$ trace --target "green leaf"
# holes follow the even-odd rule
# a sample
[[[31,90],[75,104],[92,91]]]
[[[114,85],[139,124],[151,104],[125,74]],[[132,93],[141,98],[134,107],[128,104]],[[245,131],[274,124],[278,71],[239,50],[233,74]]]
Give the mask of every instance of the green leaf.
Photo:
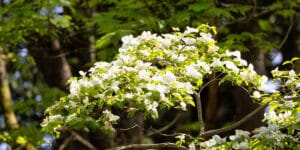
[[[259,23],[259,27],[264,31],[271,31],[272,29],[272,27],[269,21],[261,19],[257,22]]]
[[[116,32],[112,32],[110,33],[109,33],[103,36],[99,39],[96,41],[96,48],[104,48],[108,46],[112,42],[116,35]]]

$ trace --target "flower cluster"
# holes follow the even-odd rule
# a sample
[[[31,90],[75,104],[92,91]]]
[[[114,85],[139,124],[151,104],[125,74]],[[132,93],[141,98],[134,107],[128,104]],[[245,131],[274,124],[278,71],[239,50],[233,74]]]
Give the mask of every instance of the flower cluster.
[[[187,27],[185,31],[159,35],[147,31],[136,37],[132,35],[125,36],[121,39],[123,43],[119,49],[119,53],[115,60],[111,62],[98,62],[86,72],[80,71],[80,77],[70,79],[69,84],[70,94],[62,98],[54,105],[48,108],[46,112],[48,115],[42,124],[43,128],[47,131],[53,132],[53,129],[63,126],[78,129],[92,130],[114,131],[114,126],[120,118],[118,110],[125,111],[130,117],[137,112],[142,112],[146,117],[159,118],[159,109],[172,108],[186,110],[188,105],[194,106],[193,94],[203,86],[203,80],[208,77],[211,73],[216,72],[221,75],[220,84],[226,80],[238,85],[242,85],[248,89],[254,99],[261,103],[269,103],[271,100],[280,99],[280,92],[269,93],[265,93],[266,86],[269,79],[265,76],[260,76],[254,71],[253,66],[242,59],[239,51],[231,51],[218,47],[210,32],[215,28],[205,25],[198,28]],[[250,133],[243,131],[237,130],[235,135],[229,137],[229,141],[216,135],[202,145],[204,148],[222,147],[226,146],[236,149],[248,149],[252,143]],[[284,99],[269,104],[272,110],[265,116],[265,121],[270,124],[282,124],[286,118],[293,118],[292,124],[298,121],[295,117],[296,111],[287,111],[284,113],[283,108],[288,108],[293,109],[300,106],[297,102]],[[299,76],[294,72],[282,72],[274,70],[274,80],[278,80],[282,74],[291,76],[294,78],[285,78],[285,86],[292,89],[289,96],[295,96],[300,91],[295,88],[299,87]],[[183,137],[177,137],[182,141]],[[265,135],[260,132],[258,135]]]

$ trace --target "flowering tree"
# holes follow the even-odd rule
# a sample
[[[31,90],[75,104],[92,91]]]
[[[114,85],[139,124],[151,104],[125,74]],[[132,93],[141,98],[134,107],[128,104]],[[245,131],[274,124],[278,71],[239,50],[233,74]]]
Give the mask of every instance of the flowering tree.
[[[281,83],[281,87],[285,92],[275,91],[271,93],[265,93],[268,78],[257,74],[254,70],[252,65],[243,60],[239,51],[231,51],[217,46],[212,34],[216,34],[216,28],[206,25],[201,25],[197,28],[187,27],[185,31],[180,33],[176,28],[172,34],[165,34],[159,35],[144,31],[140,36],[134,37],[130,35],[122,38],[123,43],[119,50],[119,54],[113,62],[98,62],[87,72],[80,71],[81,77],[71,79],[69,83],[70,94],[62,98],[54,105],[48,108],[46,112],[48,115],[42,124],[44,130],[58,133],[66,129],[82,129],[86,131],[97,130],[110,134],[116,131],[115,124],[117,124],[120,117],[120,111],[126,112],[130,118],[138,113],[142,113],[144,117],[156,119],[160,117],[159,111],[173,108],[186,111],[189,105],[197,108],[197,112],[199,127],[199,135],[195,137],[187,134],[176,133],[177,143],[143,144],[131,145],[115,148],[119,149],[140,148],[161,148],[165,147],[177,149],[185,149],[199,147],[209,149],[245,149],[254,148],[261,149],[270,148],[275,149],[294,148],[299,141],[299,113],[300,109],[299,100],[300,75],[292,71],[281,71],[276,69],[272,72],[273,80]],[[205,123],[202,117],[201,100],[200,93],[211,82],[203,82],[210,74],[217,74],[216,80],[221,84],[227,82],[243,87],[260,106],[246,117],[230,126],[210,131],[205,131]],[[237,130],[235,135],[222,138],[217,134],[235,129],[267,105],[269,106],[269,111],[265,113],[264,121],[267,125],[251,133],[247,131]],[[286,63],[293,63],[296,58]]]

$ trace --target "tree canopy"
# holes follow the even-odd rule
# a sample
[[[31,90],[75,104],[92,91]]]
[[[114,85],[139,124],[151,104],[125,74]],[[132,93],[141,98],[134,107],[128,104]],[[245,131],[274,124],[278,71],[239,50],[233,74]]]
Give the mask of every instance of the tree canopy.
[[[228,0],[178,0],[174,1],[140,0],[117,1],[113,0],[98,1],[94,0],[55,0],[47,1],[3,0],[0,5],[0,60],[1,88],[0,97],[1,103],[0,142],[13,149],[105,149],[113,147],[117,149],[152,148],[191,149],[195,148],[218,149],[287,149],[299,148],[299,88],[300,84],[299,37],[299,0],[278,1],[268,0],[263,1],[249,0],[244,1]],[[46,145],[48,139],[53,139]]]

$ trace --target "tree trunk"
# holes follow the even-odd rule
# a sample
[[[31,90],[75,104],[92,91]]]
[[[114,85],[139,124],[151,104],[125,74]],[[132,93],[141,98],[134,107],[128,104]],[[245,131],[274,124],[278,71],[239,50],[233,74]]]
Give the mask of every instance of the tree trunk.
[[[71,69],[69,64],[66,58],[66,55],[62,52],[61,45],[58,39],[55,39],[51,41],[52,48],[51,49],[43,48],[49,46],[39,46],[39,49],[33,49],[33,47],[29,47],[29,50],[31,54],[34,58],[40,71],[41,71],[47,84],[52,87],[57,87],[61,89],[62,90],[67,91],[67,87],[66,84],[69,79],[72,75]]]
[[[12,105],[12,101],[11,92],[9,86],[9,82],[7,77],[6,68],[6,64],[5,55],[3,50],[0,46],[0,84],[1,88],[0,95],[0,101],[4,114],[5,119],[6,127],[12,129],[16,129],[19,127],[18,122],[16,118],[16,116],[11,106]]]

